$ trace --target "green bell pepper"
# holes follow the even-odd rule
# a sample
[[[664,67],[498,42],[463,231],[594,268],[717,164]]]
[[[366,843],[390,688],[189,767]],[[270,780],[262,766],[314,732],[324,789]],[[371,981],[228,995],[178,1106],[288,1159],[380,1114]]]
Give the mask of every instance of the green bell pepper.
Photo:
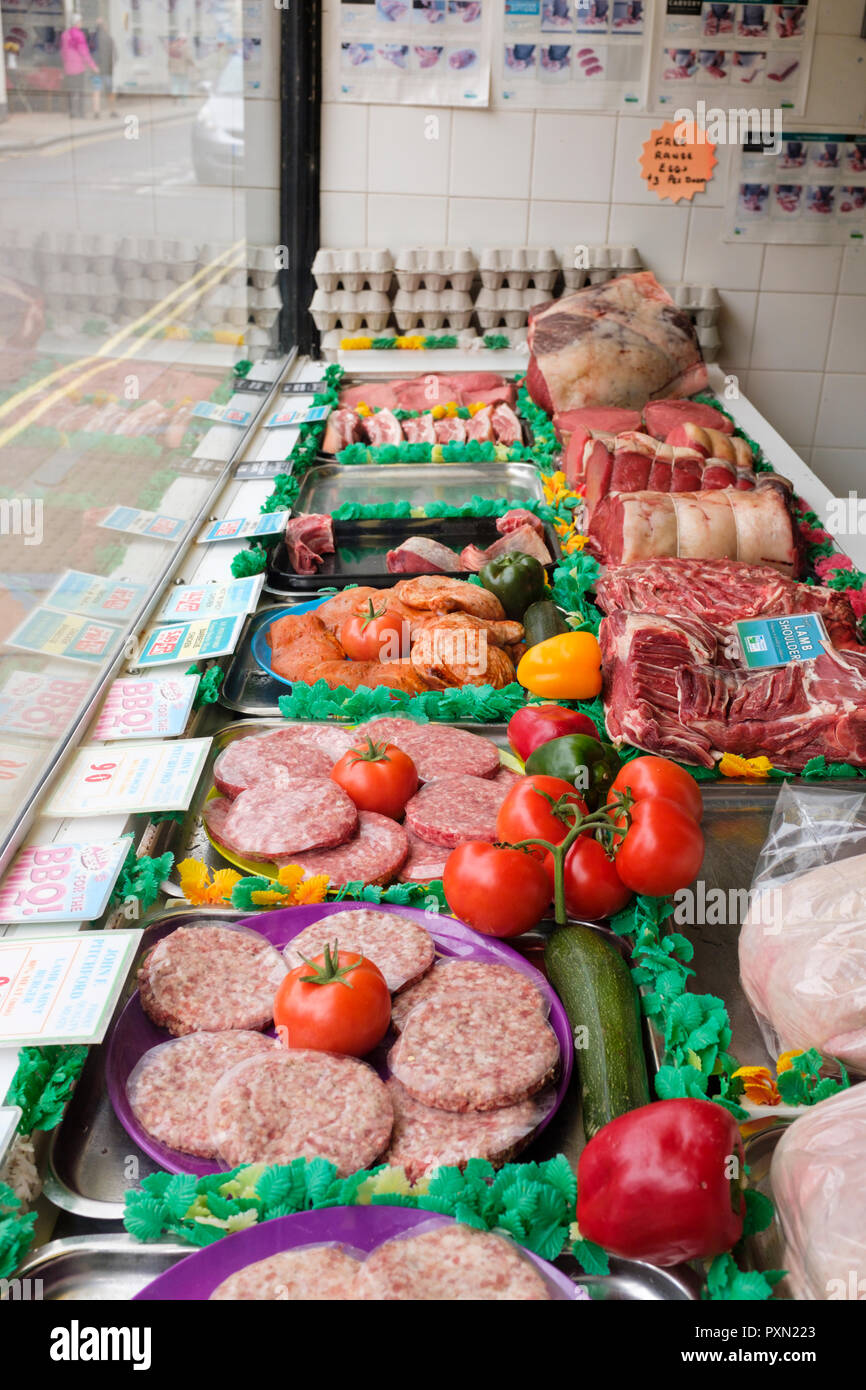
[[[483,566],[479,575],[482,585],[498,597],[509,619],[520,621],[529,606],[545,596],[545,569],[535,557],[514,550],[498,556]]]
[[[621,762],[613,746],[582,734],[572,734],[553,739],[542,744],[531,753],[525,764],[527,775],[540,774],[554,776],[572,783],[583,796],[590,811],[594,811],[605,802],[609,790],[621,766]]]

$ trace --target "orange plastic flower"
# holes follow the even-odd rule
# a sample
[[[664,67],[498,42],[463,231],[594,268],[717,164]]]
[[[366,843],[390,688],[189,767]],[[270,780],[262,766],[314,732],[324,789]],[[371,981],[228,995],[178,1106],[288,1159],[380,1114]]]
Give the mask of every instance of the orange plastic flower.
[[[323,901],[326,895],[330,877],[326,875],[318,875],[312,877],[297,887],[293,896],[293,904],[298,905],[319,903]]]
[[[732,1074],[739,1078],[743,1081],[746,1098],[754,1104],[761,1105],[779,1105],[781,1098],[775,1080],[767,1068],[759,1066],[743,1066]]]
[[[227,869],[215,871],[211,879],[211,870],[201,861],[187,858],[178,865],[181,891],[192,905],[218,904],[230,899],[233,887],[242,876],[234,870]]]

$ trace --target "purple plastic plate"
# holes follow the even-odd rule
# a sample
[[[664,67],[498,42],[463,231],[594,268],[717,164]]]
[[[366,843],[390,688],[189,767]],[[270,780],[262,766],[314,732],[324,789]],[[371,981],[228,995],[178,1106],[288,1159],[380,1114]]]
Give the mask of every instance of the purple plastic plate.
[[[166,1271],[134,1296],[134,1301],[206,1301],[219,1284],[243,1267],[282,1252],[314,1244],[339,1243],[368,1254],[385,1242],[422,1225],[430,1227],[454,1224],[453,1218],[408,1208],[377,1206],[325,1208],[274,1219],[233,1234],[191,1254]],[[521,1251],[553,1287],[555,1298],[574,1300],[584,1297],[567,1275],[528,1251]]]
[[[397,905],[342,901],[276,910],[236,923],[257,931],[279,950],[311,924],[340,911],[373,909],[415,919],[431,933],[439,955],[507,965],[530,978],[549,1000],[549,1020],[559,1042],[561,1065],[554,1105],[535,1133],[539,1133],[548,1125],[559,1108],[567,1090],[573,1066],[572,1033],[564,1009],[543,975],[515,950],[492,938],[482,938],[459,920]],[[171,1039],[171,1033],[155,1025],[143,1011],[137,990],[122,1012],[109,1040],[106,1063],[107,1090],[116,1114],[133,1141],[162,1168],[175,1173],[187,1173],[202,1177],[225,1170],[222,1164],[184,1154],[166,1146],[150,1136],[135,1117],[127,1097],[127,1080],[141,1057],[152,1048]],[[170,921],[153,933],[152,943],[176,930]]]

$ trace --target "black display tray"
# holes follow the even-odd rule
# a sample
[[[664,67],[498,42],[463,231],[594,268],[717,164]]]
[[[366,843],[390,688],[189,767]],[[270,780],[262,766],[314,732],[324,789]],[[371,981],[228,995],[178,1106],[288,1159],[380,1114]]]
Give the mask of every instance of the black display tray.
[[[326,557],[314,574],[298,575],[290,567],[286,544],[282,539],[271,552],[267,576],[267,587],[270,592],[307,592],[353,584],[386,587],[409,575],[387,572],[386,561],[388,551],[395,549],[412,536],[422,536],[440,542],[458,553],[467,545],[474,544],[484,549],[500,538],[494,517],[447,517],[351,520],[334,522],[335,553]],[[549,570],[562,558],[558,538],[551,526],[544,525],[544,540],[554,560]],[[448,571],[448,577],[463,579],[469,578],[465,570]]]

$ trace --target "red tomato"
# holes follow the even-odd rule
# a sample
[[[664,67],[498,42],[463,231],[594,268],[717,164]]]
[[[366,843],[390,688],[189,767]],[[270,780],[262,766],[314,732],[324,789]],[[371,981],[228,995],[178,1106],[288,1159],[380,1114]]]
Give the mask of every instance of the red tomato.
[[[628,790],[636,801],[646,798],[659,797],[677,802],[698,823],[702,817],[702,797],[697,782],[684,769],[667,759],[655,756],[645,756],[634,759],[623,766],[612,784],[607,800],[611,801],[615,793]]]
[[[409,654],[408,626],[398,612],[388,609],[385,600],[378,609],[371,598],[360,613],[348,618],[340,630],[340,642],[350,659],[361,661],[370,660],[395,661]]]
[[[383,975],[372,961],[353,952],[339,951],[336,940],[323,954],[291,970],[279,985],[274,1004],[274,1019],[282,1044],[291,1049],[311,1049],[362,1057],[379,1043],[389,1027],[391,1012],[391,997]]]
[[[571,826],[558,819],[544,793],[556,800],[563,796],[578,807],[581,816],[586,815],[586,804],[571,784],[563,779],[545,775],[525,776],[514,784],[499,808],[496,826],[497,840],[512,844],[531,838],[541,839],[553,844],[561,843]],[[539,858],[544,852],[539,849],[533,851]]]
[[[415,764],[409,756],[392,744],[376,743],[368,737],[364,744],[347,751],[332,768],[330,775],[348,794],[359,809],[379,813],[395,819],[402,817],[408,801],[420,785]]]
[[[567,853],[564,868],[564,886],[566,909],[570,916],[590,921],[611,917],[624,908],[632,897],[632,891],[622,881],[617,871],[616,863],[608,858],[602,845],[595,839],[587,835],[581,835]],[[546,854],[545,863],[552,889],[554,882],[553,856]]]
[[[631,823],[616,852],[616,868],[621,881],[635,892],[655,896],[665,896],[691,884],[699,871],[704,857],[704,837],[697,822],[676,802],[659,797],[638,801],[630,811]]]
[[[518,936],[536,926],[550,904],[551,894],[550,880],[542,864],[530,854],[509,847],[476,841],[462,844],[452,851],[445,865],[443,882],[446,899],[454,915],[482,934],[503,938]]]

